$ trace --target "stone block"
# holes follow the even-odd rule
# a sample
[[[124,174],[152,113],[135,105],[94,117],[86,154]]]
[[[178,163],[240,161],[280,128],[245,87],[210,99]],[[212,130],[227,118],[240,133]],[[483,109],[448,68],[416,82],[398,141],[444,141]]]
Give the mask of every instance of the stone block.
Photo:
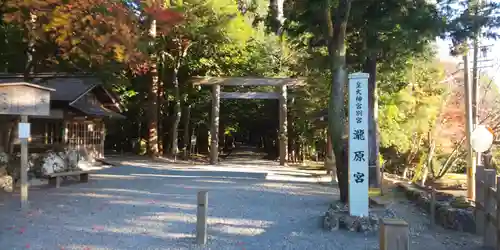
[[[435,211],[436,219],[436,224],[448,229],[472,233],[475,233],[476,229],[473,210],[473,206],[463,202],[463,197],[455,197],[451,195],[440,192],[436,192],[436,197]],[[398,183],[397,185],[399,189],[403,191],[408,199],[413,202],[424,211],[430,213],[430,194],[426,191],[415,187],[410,184],[402,183]],[[453,207],[457,204],[460,204],[459,207]]]
[[[392,210],[379,208],[380,209],[371,209],[368,216],[364,217],[352,216],[349,215],[349,210],[348,205],[340,202],[336,202],[331,204],[328,210],[325,214],[323,218],[323,229],[330,231],[340,230],[338,229],[354,232],[360,232],[364,233],[377,232],[379,227],[379,218],[394,218],[395,214]]]

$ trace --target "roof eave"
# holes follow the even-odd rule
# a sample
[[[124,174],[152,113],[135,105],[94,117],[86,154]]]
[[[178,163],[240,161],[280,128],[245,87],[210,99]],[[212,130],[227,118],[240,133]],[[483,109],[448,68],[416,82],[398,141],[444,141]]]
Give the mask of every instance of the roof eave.
[[[75,103],[84,96],[91,91],[97,86],[100,84],[94,84],[92,85],[88,88],[88,89],[83,92],[77,97],[72,101],[70,101],[69,105],[73,105]]]
[[[0,87],[3,86],[27,86],[39,89],[53,92],[56,89],[50,88],[36,84],[25,82],[13,82],[11,83],[0,83]]]

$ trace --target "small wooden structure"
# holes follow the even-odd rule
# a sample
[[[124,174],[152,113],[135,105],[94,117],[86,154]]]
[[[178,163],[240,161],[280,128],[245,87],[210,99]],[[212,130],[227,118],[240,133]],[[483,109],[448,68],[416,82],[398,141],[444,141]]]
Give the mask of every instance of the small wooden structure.
[[[123,110],[123,107],[115,94],[107,89],[100,80],[94,77],[86,75],[59,75],[55,76],[48,74],[37,74],[32,81],[40,86],[54,90],[50,95],[50,110],[48,116],[30,116],[31,127],[30,150],[35,153],[44,152],[50,149],[59,148],[66,148],[80,150],[84,150],[95,158],[104,158],[105,123],[106,119],[125,118],[120,114]],[[11,84],[23,81],[21,75],[0,75],[0,85]]]
[[[297,78],[268,78],[246,77],[195,77],[191,80],[194,85],[212,85],[212,101],[211,124],[210,135],[211,133],[210,158],[210,164],[217,164],[218,160],[219,130],[220,99],[279,99],[279,147],[280,165],[285,165],[287,158],[287,147],[288,143],[287,136],[287,88],[290,86],[298,86],[305,85],[305,80]],[[276,92],[221,92],[221,86],[276,86]]]
[[[483,243],[484,247],[495,249],[500,249],[500,178],[496,174],[496,169],[485,169],[484,166],[477,166],[475,179],[476,187],[475,213],[476,233],[483,236]]]
[[[28,139],[30,136],[30,125],[28,122],[28,116],[38,115],[39,116],[48,116],[50,112],[50,95],[53,89],[40,86],[22,81],[0,81],[0,115],[20,116],[18,138],[20,142],[21,160],[20,165],[21,192],[20,196],[21,208],[25,210],[28,206],[28,177],[27,173],[28,169]]]

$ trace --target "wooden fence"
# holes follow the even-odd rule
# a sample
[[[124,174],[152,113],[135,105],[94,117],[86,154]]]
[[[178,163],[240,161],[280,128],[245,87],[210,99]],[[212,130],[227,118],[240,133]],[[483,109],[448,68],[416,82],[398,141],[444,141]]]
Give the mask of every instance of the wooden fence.
[[[475,179],[476,183],[476,199],[475,204],[476,208],[475,213],[476,233],[483,236],[483,243],[485,247],[493,249],[500,249],[500,192],[496,190],[500,190],[500,176],[497,177],[495,169],[485,169],[484,166],[477,166]]]

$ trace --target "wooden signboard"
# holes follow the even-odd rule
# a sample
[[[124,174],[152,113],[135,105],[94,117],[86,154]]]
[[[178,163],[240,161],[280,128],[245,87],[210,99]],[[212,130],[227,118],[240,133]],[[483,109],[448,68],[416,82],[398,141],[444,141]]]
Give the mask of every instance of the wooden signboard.
[[[50,95],[51,89],[44,88],[37,85],[27,84],[0,84],[0,115],[11,115],[44,116],[48,116],[50,113]]]

